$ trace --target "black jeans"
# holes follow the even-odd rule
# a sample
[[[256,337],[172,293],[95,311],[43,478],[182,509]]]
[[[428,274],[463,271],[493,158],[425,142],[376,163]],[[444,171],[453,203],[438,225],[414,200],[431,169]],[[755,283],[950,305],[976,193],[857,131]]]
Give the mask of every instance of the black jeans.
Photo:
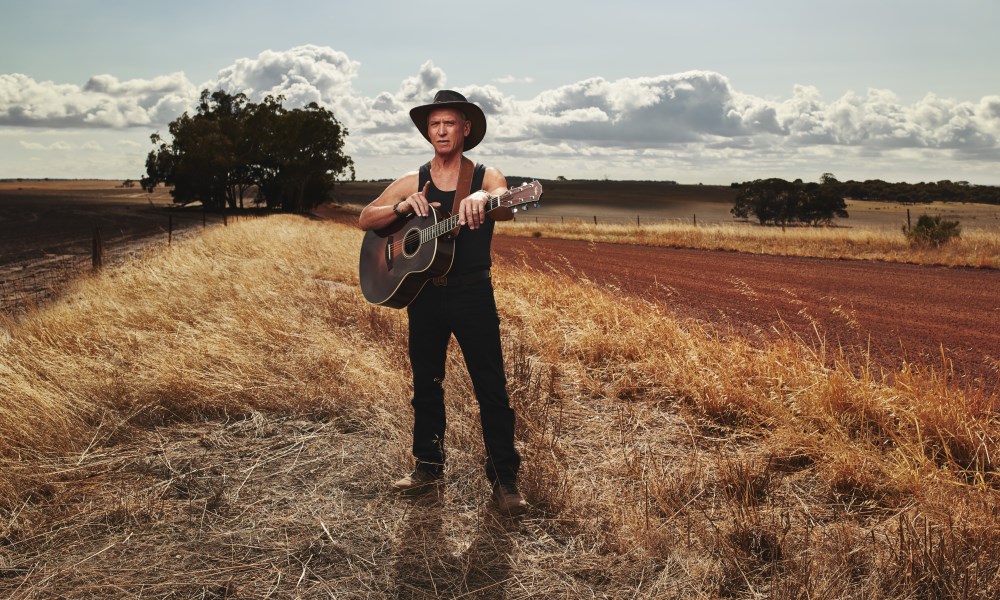
[[[445,453],[443,444],[446,426],[443,384],[448,343],[453,333],[461,348],[479,406],[483,437],[486,451],[486,475],[491,483],[514,483],[520,464],[520,457],[514,446],[515,415],[507,395],[497,311],[491,281],[484,280],[472,284],[450,287],[436,286],[429,282],[408,308],[409,326],[409,353],[413,374],[413,393],[412,404],[414,411],[413,452],[418,468],[439,475],[443,472]]]

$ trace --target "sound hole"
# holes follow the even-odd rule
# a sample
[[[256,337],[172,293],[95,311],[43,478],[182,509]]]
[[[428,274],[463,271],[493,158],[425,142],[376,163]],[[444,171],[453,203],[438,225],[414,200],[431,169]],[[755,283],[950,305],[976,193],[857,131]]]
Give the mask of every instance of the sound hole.
[[[405,255],[409,257],[416,253],[420,246],[420,231],[417,229],[412,229],[406,233],[403,242],[403,250]]]

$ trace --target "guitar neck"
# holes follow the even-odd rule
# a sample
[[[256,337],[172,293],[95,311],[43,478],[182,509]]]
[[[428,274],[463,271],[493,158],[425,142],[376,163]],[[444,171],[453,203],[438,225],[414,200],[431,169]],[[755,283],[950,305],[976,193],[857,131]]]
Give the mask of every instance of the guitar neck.
[[[442,236],[458,227],[459,219],[459,215],[452,215],[452,216],[420,231],[421,243],[427,242]],[[490,196],[490,200],[486,203],[486,212],[488,213],[499,206],[501,196]]]

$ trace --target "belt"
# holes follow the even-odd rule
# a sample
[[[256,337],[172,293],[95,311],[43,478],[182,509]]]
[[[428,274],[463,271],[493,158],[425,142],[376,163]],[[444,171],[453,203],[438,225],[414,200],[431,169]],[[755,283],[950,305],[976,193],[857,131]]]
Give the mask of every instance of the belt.
[[[433,285],[437,286],[456,287],[491,280],[490,269],[485,269],[461,275],[435,277],[430,280]]]

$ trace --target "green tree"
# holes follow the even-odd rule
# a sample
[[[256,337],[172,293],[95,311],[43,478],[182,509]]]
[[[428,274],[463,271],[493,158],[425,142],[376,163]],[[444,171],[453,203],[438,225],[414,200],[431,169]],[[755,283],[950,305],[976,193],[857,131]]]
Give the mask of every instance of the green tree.
[[[809,183],[804,185],[804,195],[798,208],[797,220],[814,225],[830,225],[835,217],[849,218],[846,208],[846,202],[839,186],[835,179],[827,180],[823,184]]]
[[[242,208],[249,191],[257,189],[256,202],[266,202],[269,207],[291,211],[306,210],[325,200],[339,176],[348,173],[354,179],[353,160],[343,153],[344,139],[348,133],[329,110],[312,103],[302,109],[287,110],[282,105],[284,98],[268,96],[259,104],[248,102],[245,95],[203,90],[195,116],[185,113],[168,125],[172,142],[168,143],[157,134],[150,136],[155,148],[146,158],[146,175],[140,183],[149,191],[160,182],[172,186],[174,202],[185,203],[198,201],[208,208]]]
[[[755,216],[762,225],[770,224],[783,225],[798,222],[816,225],[831,223],[834,217],[849,217],[840,185],[831,175],[828,179],[825,174],[823,184],[811,183],[806,184],[799,180],[791,182],[778,178],[758,180],[741,184],[731,213],[738,218],[747,218],[751,215]]]
[[[167,143],[157,134],[151,135],[151,141],[158,147],[148,155],[146,160],[147,174],[140,184],[149,191],[160,182],[173,186],[172,194],[175,202],[186,203],[198,201],[208,208],[218,209],[227,206],[234,208],[254,182],[248,179],[245,167],[247,152],[245,141],[245,122],[251,109],[243,94],[230,95],[220,91],[210,94],[206,89],[201,95],[196,114],[192,116],[185,113],[167,126],[173,143]]]
[[[746,218],[752,214],[757,218],[760,224],[779,224],[783,225],[793,220],[795,206],[799,203],[800,189],[792,183],[778,178],[771,178],[742,184],[731,213],[738,218]]]
[[[354,179],[353,160],[342,152],[347,131],[329,110],[313,102],[301,109],[287,110],[280,105],[281,99],[267,97],[258,110],[259,120],[253,122],[261,127],[256,132],[261,136],[257,174],[263,197],[269,206],[280,206],[286,210],[299,211],[311,208],[326,198],[327,192],[332,189],[337,175],[350,172],[350,179]]]

